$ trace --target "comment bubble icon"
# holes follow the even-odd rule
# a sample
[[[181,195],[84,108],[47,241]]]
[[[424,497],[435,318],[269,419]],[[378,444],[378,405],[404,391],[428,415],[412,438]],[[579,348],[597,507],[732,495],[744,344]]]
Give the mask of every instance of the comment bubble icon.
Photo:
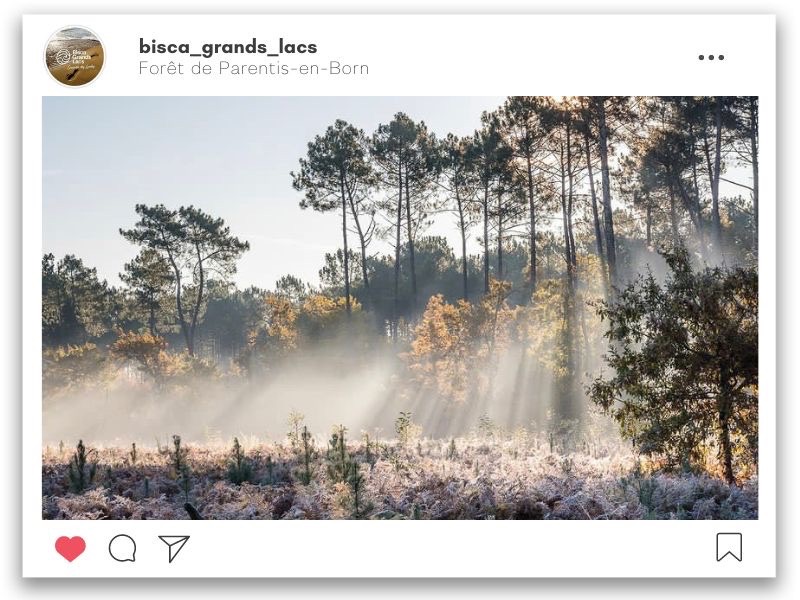
[[[119,562],[135,562],[136,546],[136,542],[129,536],[124,534],[120,534],[113,537],[109,543],[109,553],[113,559]]]

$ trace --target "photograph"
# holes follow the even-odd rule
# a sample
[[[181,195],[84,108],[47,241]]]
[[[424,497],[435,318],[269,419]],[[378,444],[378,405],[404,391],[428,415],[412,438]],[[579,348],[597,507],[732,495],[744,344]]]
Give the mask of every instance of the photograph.
[[[759,518],[759,97],[755,96],[92,96],[42,96],[41,169],[41,516],[43,520],[329,520],[754,520]],[[72,80],[58,56],[76,44],[101,68],[102,46],[88,31],[79,28],[47,46],[47,64],[55,77]],[[87,69],[71,74],[85,83]]]

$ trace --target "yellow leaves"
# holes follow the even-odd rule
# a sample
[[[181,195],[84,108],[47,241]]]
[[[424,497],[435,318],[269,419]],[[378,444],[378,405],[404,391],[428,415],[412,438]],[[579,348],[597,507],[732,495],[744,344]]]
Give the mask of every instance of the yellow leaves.
[[[506,347],[510,339],[510,330],[517,311],[509,307],[505,301],[512,286],[506,282],[491,281],[489,293],[476,303],[461,300],[454,304],[447,303],[442,295],[436,295],[430,298],[420,322],[415,329],[410,351],[404,357],[416,379],[421,385],[433,388],[444,399],[458,402],[465,401],[470,393],[481,395],[488,389],[499,349]]]
[[[347,322],[346,302],[344,297],[333,298],[320,294],[310,294],[299,303],[283,293],[267,293],[263,298],[262,319],[261,324],[248,333],[248,361],[256,358],[267,363],[286,356],[310,341],[317,341],[325,335],[333,335],[346,326],[353,327],[352,318],[361,313],[361,306],[356,300],[351,298],[351,309],[354,316]]]
[[[80,386],[102,383],[108,375],[105,355],[92,342],[79,345],[61,346],[44,350],[43,355],[43,396],[50,396],[73,389]]]
[[[110,347],[111,356],[116,359],[134,364],[142,373],[153,378],[160,386],[169,381],[178,384],[184,377],[202,375],[211,376],[215,375],[214,369],[202,360],[191,356],[187,352],[173,353],[168,351],[166,339],[148,332],[140,333],[131,331],[118,333],[118,338]]]
[[[308,296],[301,306],[301,316],[306,321],[323,328],[346,316],[346,299],[343,297],[338,297],[334,299],[321,294],[313,294]],[[361,310],[361,304],[356,300],[351,297],[351,311],[354,313]]]
[[[116,357],[127,359],[137,358],[150,359],[157,357],[159,353],[165,350],[167,346],[165,338],[148,333],[137,333],[133,331],[127,332],[119,332],[117,340],[110,347],[112,354]]]
[[[297,331],[295,326],[298,316],[296,308],[289,298],[281,294],[270,294],[265,295],[264,302],[264,333],[275,346],[285,351],[296,347]]]

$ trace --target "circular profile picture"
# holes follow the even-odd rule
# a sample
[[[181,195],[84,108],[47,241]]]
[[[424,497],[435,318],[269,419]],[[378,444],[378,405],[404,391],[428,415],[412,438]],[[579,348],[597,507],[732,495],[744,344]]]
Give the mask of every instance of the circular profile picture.
[[[90,83],[100,74],[104,63],[104,51],[101,43],[94,32],[84,27],[73,26],[63,28],[52,35],[47,44],[45,52],[45,62],[50,74],[56,81],[69,86],[80,86]]]

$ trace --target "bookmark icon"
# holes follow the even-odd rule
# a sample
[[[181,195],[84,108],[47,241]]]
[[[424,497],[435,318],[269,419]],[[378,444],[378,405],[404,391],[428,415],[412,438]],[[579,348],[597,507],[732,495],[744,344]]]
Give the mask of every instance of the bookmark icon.
[[[168,546],[169,552],[169,563],[172,563],[187,542],[190,536],[158,536],[160,540]]]

